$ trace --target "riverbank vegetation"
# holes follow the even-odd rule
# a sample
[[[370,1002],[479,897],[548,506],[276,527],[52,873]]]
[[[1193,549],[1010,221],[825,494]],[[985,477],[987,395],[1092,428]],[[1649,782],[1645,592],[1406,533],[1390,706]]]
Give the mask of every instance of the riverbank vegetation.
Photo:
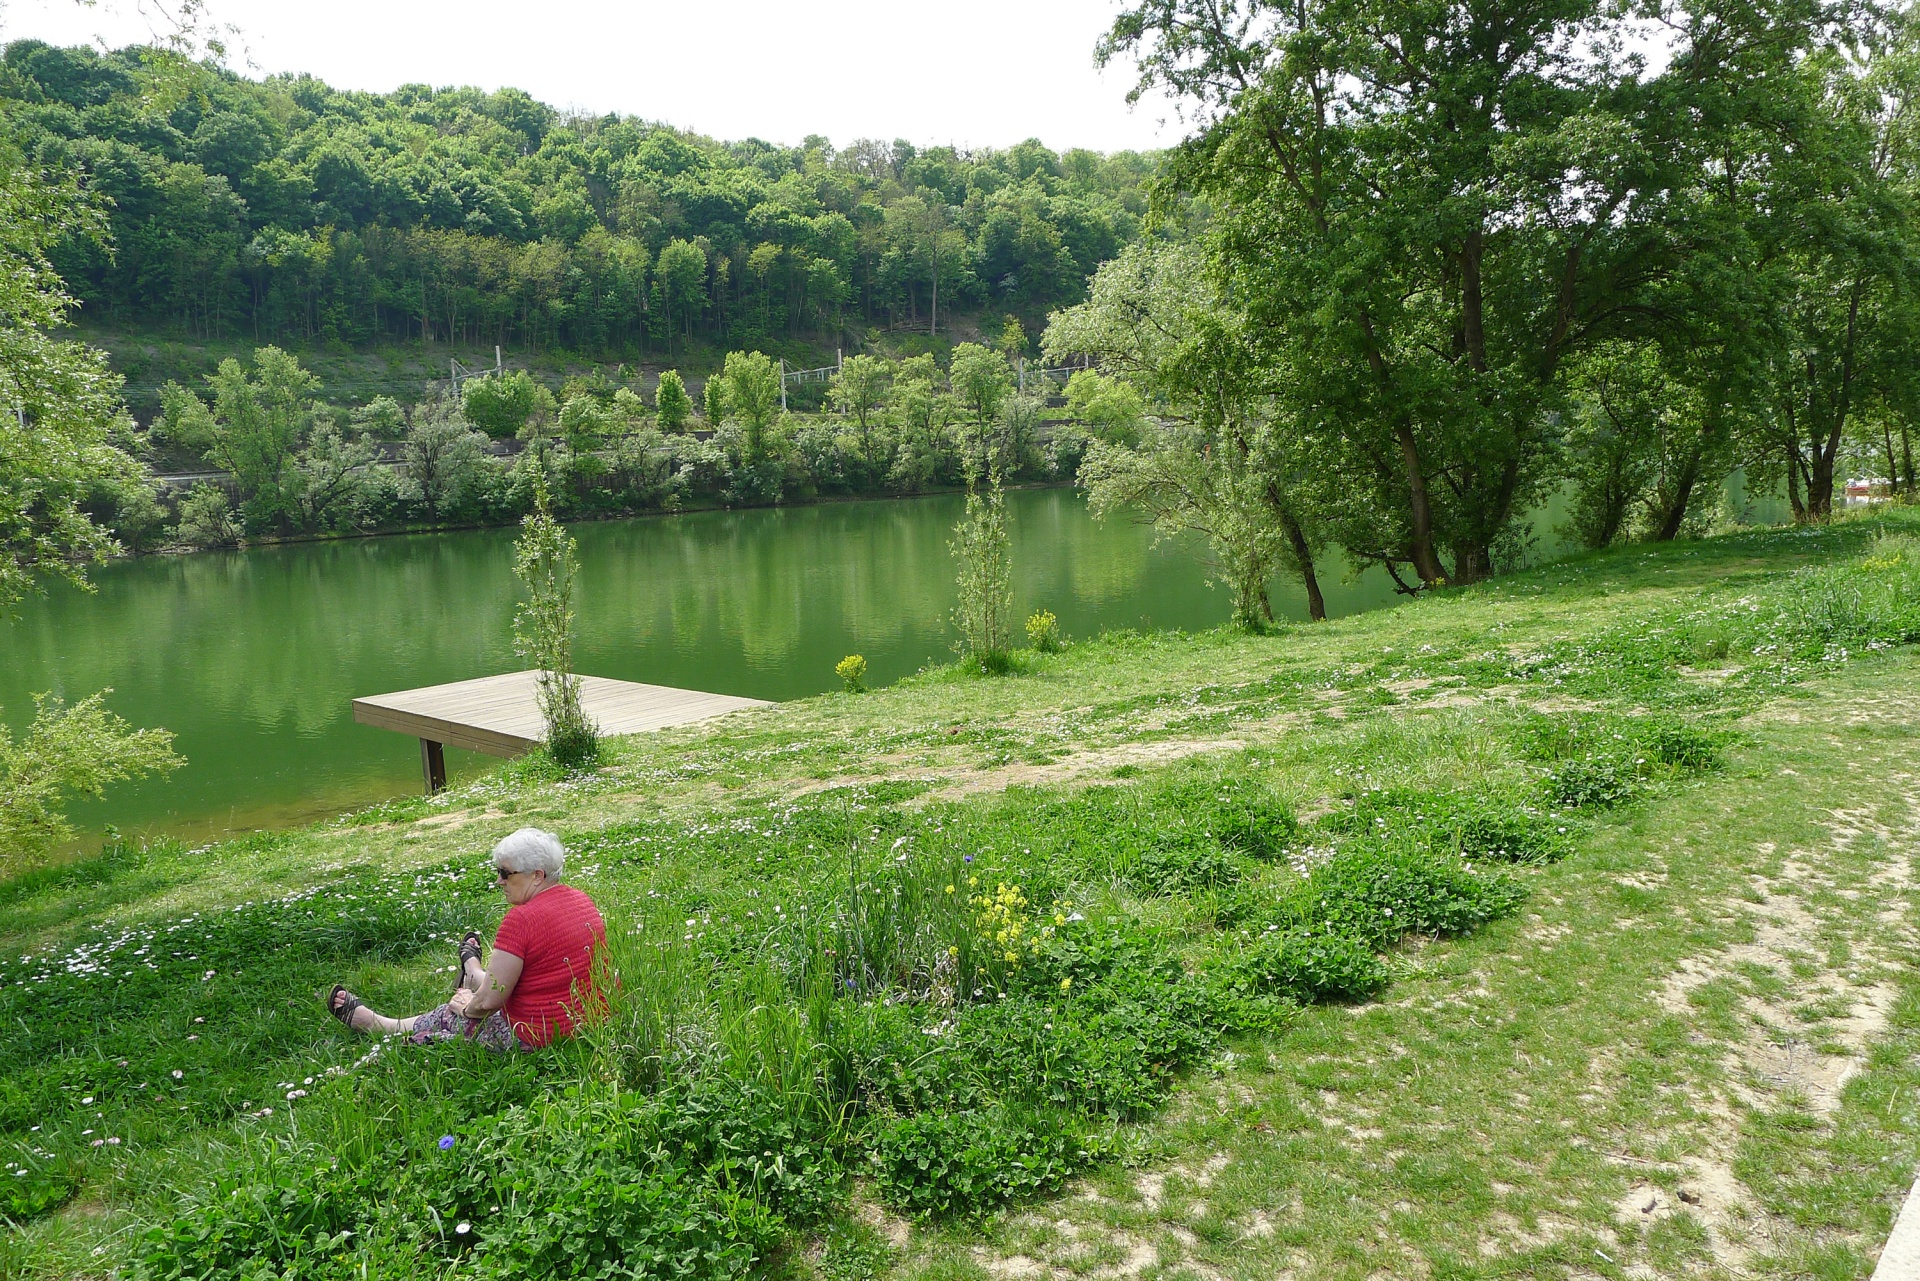
[[[1915,984],[1889,900],[1904,895],[1912,736],[1901,732],[1920,627],[1920,553],[1911,521],[1886,519],[1615,552],[1312,629],[1087,638],[990,682],[956,669],[611,745],[598,771],[564,778],[533,757],[467,789],[204,849],[122,846],[5,885],[6,1265],[19,1275],[390,1275],[427,1267],[490,1275],[987,1275],[986,1268],[1206,1266],[1238,1278],[1289,1266],[1329,1275],[1727,1269],[1765,1276],[1861,1274],[1911,1169]],[[335,978],[398,1008],[435,1000],[461,931],[497,911],[477,864],[493,838],[528,821],[559,830],[612,927],[621,982],[607,1020],[552,1054],[499,1061],[469,1047],[372,1047],[332,1025],[313,994]]]
[[[1031,390],[1003,352],[961,342],[945,370],[928,354],[899,361],[857,355],[815,389],[815,410],[788,410],[777,363],[760,352],[733,352],[705,384],[698,418],[677,370],[664,371],[651,398],[604,375],[572,379],[555,393],[521,370],[466,382],[458,398],[445,388],[407,408],[387,397],[350,411],[326,403],[325,390],[296,357],[276,347],[261,348],[248,364],[226,361],[201,391],[170,383],[147,443],[198,455],[218,475],[162,494],[139,480],[95,493],[92,510],[125,548],[230,546],[235,542],[510,522],[531,510],[535,470],[545,479],[553,512],[572,518],[801,501],[824,497],[909,494],[964,486],[970,468],[1026,483],[1071,480],[1090,440],[1139,432],[1139,404],[1104,405],[1086,427],[1074,417],[1046,418],[1050,396],[1066,416],[1079,414],[1078,395],[1101,380],[1068,385],[1036,375]]]

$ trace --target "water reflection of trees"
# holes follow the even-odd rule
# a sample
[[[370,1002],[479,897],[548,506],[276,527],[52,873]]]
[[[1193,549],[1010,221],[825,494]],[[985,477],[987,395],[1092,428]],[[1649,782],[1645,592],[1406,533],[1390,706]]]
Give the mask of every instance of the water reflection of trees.
[[[352,724],[352,695],[471,677],[511,669],[511,529],[335,542],[137,561],[104,568],[94,597],[57,589],[0,632],[0,706],[9,722],[23,717],[34,691],[51,689],[73,699],[112,685],[112,707],[133,722],[174,728],[190,766],[165,784],[133,789],[111,804],[114,822],[140,822],[162,813],[299,805],[320,794],[359,800],[410,788],[415,764],[409,742]],[[831,687],[833,663],[848,651],[867,654],[876,680],[891,680],[949,652],[953,567],[946,543],[961,500],[944,498],[718,513],[575,526],[581,549],[579,668],[596,674],[782,699]],[[1173,548],[1151,553],[1147,531],[1119,523],[1095,527],[1075,493],[1043,490],[1009,495],[1018,609],[1052,608],[1072,636],[1115,625],[1207,625],[1225,618],[1225,602],[1203,588],[1192,564]]]

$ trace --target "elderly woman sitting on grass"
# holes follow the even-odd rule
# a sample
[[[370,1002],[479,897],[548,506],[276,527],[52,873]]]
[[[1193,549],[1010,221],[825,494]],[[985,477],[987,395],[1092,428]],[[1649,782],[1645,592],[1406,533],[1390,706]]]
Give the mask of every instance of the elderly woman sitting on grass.
[[[594,953],[607,937],[602,919],[589,896],[560,882],[566,852],[555,834],[525,827],[502,839],[492,851],[499,887],[510,906],[495,937],[491,958],[483,968],[481,937],[469,932],[460,946],[461,981],[448,1002],[426,1013],[399,1019],[379,1015],[338,984],[328,996],[328,1008],[335,1017],[355,1031],[408,1036],[414,1044],[463,1036],[496,1051],[542,1047],[570,1032],[583,1003],[592,997]]]

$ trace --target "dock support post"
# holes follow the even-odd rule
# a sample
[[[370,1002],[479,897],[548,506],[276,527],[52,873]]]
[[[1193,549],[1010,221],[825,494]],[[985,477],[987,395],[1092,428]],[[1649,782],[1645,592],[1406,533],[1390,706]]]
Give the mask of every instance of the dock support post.
[[[422,738],[420,742],[423,773],[426,793],[432,796],[447,787],[443,747],[441,742]]]

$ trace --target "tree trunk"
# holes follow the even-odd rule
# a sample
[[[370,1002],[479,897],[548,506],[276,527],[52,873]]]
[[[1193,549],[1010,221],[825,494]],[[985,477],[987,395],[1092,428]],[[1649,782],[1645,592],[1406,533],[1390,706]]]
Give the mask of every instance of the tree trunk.
[[[1431,507],[1423,469],[1411,428],[1403,419],[1396,424],[1395,433],[1401,450],[1409,492],[1409,513],[1412,526],[1409,553],[1416,572],[1426,585],[1443,585],[1449,580],[1433,548]]]
[[[1845,341],[1842,356],[1840,385],[1833,405],[1825,442],[1812,434],[1813,414],[1808,415],[1810,453],[1807,500],[1808,516],[1814,520],[1826,520],[1832,516],[1835,469],[1846,422],[1850,413],[1855,351],[1858,335],[1858,315],[1865,284],[1864,279],[1856,279],[1851,292]],[[1809,396],[1815,384],[1812,377],[1813,357],[1809,356]]]
[[[1800,480],[1801,464],[1796,439],[1787,452],[1786,468],[1790,508],[1795,524],[1804,524],[1808,519],[1808,510],[1803,500]]]
[[[1456,549],[1453,582],[1459,584],[1470,584],[1492,576],[1492,543],[1490,539],[1473,541]],[[1519,476],[1519,459],[1517,451],[1503,467],[1500,489],[1483,527],[1496,532],[1503,528],[1510,514]]]
[[[1448,580],[1433,548],[1431,506],[1423,467],[1411,426],[1403,412],[1394,422],[1393,432],[1402,456],[1403,471],[1409,487],[1409,512],[1411,531],[1408,551],[1415,570],[1425,585],[1444,585]],[[1370,316],[1362,312],[1360,317],[1368,363],[1383,390],[1392,392],[1391,379],[1385,360],[1376,343]]]
[[[1701,451],[1697,443],[1677,478],[1672,499],[1667,509],[1661,513],[1653,532],[1651,542],[1666,542],[1676,538],[1684,522],[1693,491],[1698,482],[1701,460]]]
[[[1809,463],[1806,507],[1808,520],[1823,521],[1831,517],[1833,509],[1833,495],[1835,479],[1835,460],[1823,450],[1816,448]]]
[[[1317,580],[1312,553],[1303,529],[1291,512],[1283,509],[1282,514],[1283,525],[1291,546],[1307,597],[1310,620],[1317,622],[1326,620],[1325,603]]]
[[[1491,575],[1491,554],[1489,545],[1475,543],[1456,545],[1454,552],[1454,571],[1451,582],[1463,585],[1481,581]]]

